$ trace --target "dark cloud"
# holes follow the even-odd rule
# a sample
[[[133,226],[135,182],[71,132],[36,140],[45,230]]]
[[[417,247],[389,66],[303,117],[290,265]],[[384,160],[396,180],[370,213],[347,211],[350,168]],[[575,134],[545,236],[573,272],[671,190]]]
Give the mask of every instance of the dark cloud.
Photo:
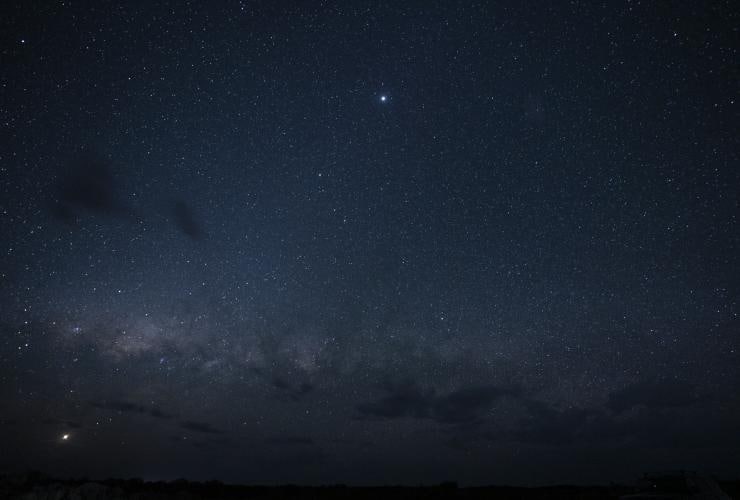
[[[689,406],[697,402],[699,398],[695,388],[689,383],[674,379],[663,379],[659,380],[651,380],[639,381],[609,395],[608,407],[617,413],[625,411],[638,406],[643,406],[649,408],[676,408]]]
[[[223,431],[212,426],[212,425],[205,422],[193,421],[180,421],[180,426],[185,429],[191,431],[208,434],[222,434]]]
[[[422,418],[428,418],[430,415],[431,407],[435,396],[433,390],[424,390],[415,384],[404,384],[399,386],[387,388],[387,395],[377,400],[360,404],[356,407],[362,417],[378,418],[385,419],[393,419],[405,417]]]
[[[275,436],[275,437],[266,438],[265,442],[269,444],[280,445],[313,445],[315,441],[311,438],[306,436]]]
[[[173,212],[176,226],[186,235],[195,240],[201,239],[203,235],[203,231],[201,226],[196,219],[195,215],[189,205],[185,202],[181,200],[177,200],[174,205]]]
[[[719,411],[710,413],[700,409],[690,407],[678,408],[642,407],[632,413],[614,414],[599,408],[568,408],[560,409],[542,402],[529,400],[524,402],[529,414],[521,420],[512,435],[487,433],[486,437],[495,440],[513,440],[524,443],[545,446],[579,445],[602,446],[607,444],[638,445],[643,447],[688,448],[721,446],[740,431],[740,424],[726,413]]]
[[[280,391],[281,394],[294,401],[298,401],[299,400],[314,390],[314,385],[307,381],[292,382],[281,376],[274,376],[271,380],[272,386]]]
[[[83,427],[83,424],[80,422],[71,421],[52,418],[47,418],[43,420],[42,419],[42,423],[48,425],[52,425],[65,426],[74,429],[79,429]]]
[[[660,448],[689,449],[719,447],[725,446],[736,436],[740,435],[740,421],[730,415],[691,409],[645,409],[640,410],[634,415],[622,419],[616,418],[611,422],[615,430],[612,434],[619,437],[625,442],[647,447]]]
[[[591,441],[596,438],[601,439],[607,439],[618,431],[606,414],[601,410],[582,408],[569,408],[562,410],[538,401],[526,401],[525,404],[529,412],[528,416],[523,419],[514,433],[514,440],[521,442],[543,445],[564,445],[578,442]]]
[[[110,161],[97,154],[86,152],[74,158],[60,174],[55,195],[51,205],[52,213],[60,220],[71,223],[74,219],[87,213],[113,216],[134,216],[133,209],[125,203],[119,193],[121,189],[117,181]],[[202,227],[189,204],[183,200],[176,200],[172,207],[172,213],[176,227],[184,234],[193,239],[201,239],[204,234]]]
[[[84,153],[72,161],[68,169],[61,174],[57,187],[57,194],[52,206],[52,211],[59,219],[70,222],[82,212],[98,213],[106,215],[125,214],[129,212],[118,195],[118,187],[109,163],[101,158],[91,153]]]
[[[126,413],[132,413],[146,415],[156,418],[163,419],[170,419],[174,417],[174,415],[165,412],[154,406],[145,406],[126,401],[105,401],[101,402],[93,402],[92,406],[96,408]]]
[[[478,419],[501,397],[515,394],[515,391],[494,386],[478,386],[461,389],[435,399],[433,403],[433,413],[435,420],[447,423],[457,423],[474,421]]]
[[[258,341],[258,348],[264,359],[264,363],[260,366],[253,365],[249,368],[271,387],[276,390],[275,394],[278,399],[287,399],[291,401],[299,401],[314,391],[315,387],[310,378],[310,374],[300,366],[296,362],[290,351],[285,349],[285,341],[278,335],[261,334]],[[286,330],[286,335],[292,330]]]
[[[375,401],[360,404],[356,407],[362,418],[369,418],[392,419],[406,417],[422,419],[427,418],[441,423],[452,424],[470,423],[483,418],[496,401],[505,396],[515,395],[517,391],[488,385],[463,388],[440,396],[432,389],[425,390],[415,384],[404,384],[387,389],[388,395]]]
[[[148,414],[153,417],[157,418],[168,419],[173,417],[174,416],[167,413],[166,413],[155,407],[151,407],[153,408],[150,408]]]

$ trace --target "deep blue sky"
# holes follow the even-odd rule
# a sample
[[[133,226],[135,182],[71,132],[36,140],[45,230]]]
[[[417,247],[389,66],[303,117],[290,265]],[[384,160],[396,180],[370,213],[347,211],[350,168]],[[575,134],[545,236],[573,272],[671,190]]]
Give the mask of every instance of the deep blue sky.
[[[740,465],[740,358],[738,307],[739,263],[738,9],[733,2],[553,2],[225,2],[5,2],[0,19],[0,409],[1,472],[34,467],[61,476],[217,479],[240,482],[346,483],[432,483],[454,478],[464,484],[581,482],[629,479],[647,470],[681,468],[733,475]]]

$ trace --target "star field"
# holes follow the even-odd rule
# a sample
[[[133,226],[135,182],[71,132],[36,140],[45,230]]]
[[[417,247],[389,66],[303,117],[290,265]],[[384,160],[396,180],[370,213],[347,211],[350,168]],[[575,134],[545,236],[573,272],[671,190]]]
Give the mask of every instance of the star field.
[[[519,2],[162,2],[142,3],[10,2],[0,17],[0,438],[0,472],[35,468],[60,476],[178,478],[265,483],[419,484],[455,479],[465,484],[587,482],[632,479],[647,470],[696,469],[727,475],[737,474],[740,450],[731,437],[740,434],[739,258],[738,9],[730,2],[699,2],[668,6],[637,2],[526,4]]]

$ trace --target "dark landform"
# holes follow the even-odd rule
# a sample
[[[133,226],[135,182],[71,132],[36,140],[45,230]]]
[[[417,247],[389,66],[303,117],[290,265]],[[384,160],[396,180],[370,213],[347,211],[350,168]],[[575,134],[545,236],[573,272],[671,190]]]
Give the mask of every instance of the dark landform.
[[[656,492],[651,496],[642,496],[646,486],[641,480],[632,485],[613,484],[607,485],[557,485],[538,487],[492,486],[462,487],[452,480],[434,485],[410,486],[375,486],[371,487],[349,486],[343,484],[319,486],[279,485],[275,486],[226,484],[219,481],[196,482],[180,479],[168,482],[162,481],[147,482],[140,479],[108,479],[97,481],[84,478],[63,480],[52,478],[36,471],[29,474],[0,476],[0,498],[9,499],[39,500],[43,499],[70,500],[135,499],[139,500],[254,499],[372,499],[381,498],[385,500],[402,499],[436,499],[440,498],[477,499],[545,499],[549,500],[643,498],[716,498],[705,496],[692,496],[692,491],[675,488],[669,492]],[[740,480],[724,481],[718,479],[717,484],[729,498],[740,498]]]

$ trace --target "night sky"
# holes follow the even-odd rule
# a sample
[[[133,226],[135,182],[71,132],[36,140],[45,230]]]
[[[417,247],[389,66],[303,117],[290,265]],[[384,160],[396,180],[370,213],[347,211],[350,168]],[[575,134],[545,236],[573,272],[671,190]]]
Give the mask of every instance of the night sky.
[[[262,483],[414,484],[456,480],[464,484],[539,484],[633,479],[646,471],[684,468],[736,477],[740,468],[740,207],[740,10],[734,1],[649,2],[225,1],[208,2],[3,2],[0,29],[0,473],[35,468],[60,477],[130,477]]]

